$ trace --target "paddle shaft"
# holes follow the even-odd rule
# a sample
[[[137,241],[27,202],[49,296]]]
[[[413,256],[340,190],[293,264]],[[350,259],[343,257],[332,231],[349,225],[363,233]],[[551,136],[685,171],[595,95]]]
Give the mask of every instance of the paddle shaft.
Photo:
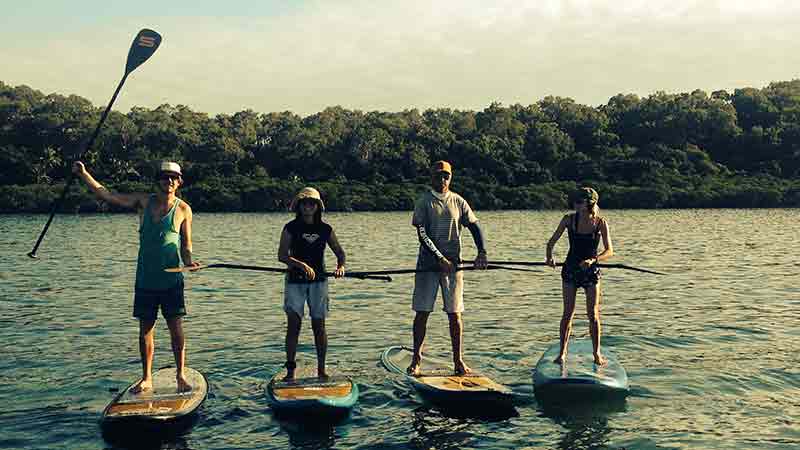
[[[363,279],[374,279],[388,281],[393,281],[388,275],[419,273],[433,273],[442,272],[438,267],[429,269],[401,269],[377,271],[345,272],[344,277]],[[171,272],[190,272],[210,268],[223,268],[241,270],[248,270],[279,273],[287,273],[289,270],[285,268],[278,268],[248,265],[221,263],[216,263],[203,266],[195,267],[169,268],[164,270]],[[530,270],[519,268],[505,267],[494,265],[489,265],[485,270],[494,270],[498,269],[505,270],[531,272]],[[461,271],[484,270],[471,266],[456,267],[456,271]],[[333,272],[326,272],[326,276],[334,276]]]
[[[351,272],[360,275],[390,275],[401,274],[424,273],[436,273],[441,272],[440,268],[434,267],[435,268],[421,269],[397,269],[377,271]],[[506,270],[517,271],[534,272],[530,270],[519,268],[506,267],[494,264],[490,264],[483,270],[473,266],[461,266],[456,268],[455,271],[469,271],[492,270]]]
[[[69,171],[65,185],[59,197],[52,205],[49,217],[44,226],[32,250],[28,254],[29,257],[36,258],[36,253],[53,220],[58,209],[65,199],[74,178],[71,167],[67,167]],[[74,155],[72,159],[77,159],[81,155],[91,148],[98,135],[100,130],[110,111],[112,106],[116,99],[123,85],[130,72],[126,72],[120,81],[111,99],[101,117],[91,137],[82,150]]]
[[[601,268],[617,268],[640,272],[659,275],[667,275],[664,273],[635,267],[617,263],[613,264],[597,263],[596,265]],[[548,264],[544,262],[533,262],[511,261],[489,261],[490,264],[518,265],[525,266],[548,266]],[[563,266],[565,263],[556,263],[555,266]]]
[[[188,267],[177,269],[165,269],[170,272],[181,271],[190,271],[188,272],[210,268],[222,268],[240,270],[247,270],[267,272],[278,273],[288,273],[290,269],[236,264],[218,263],[204,266],[200,266],[196,268]],[[372,279],[386,281],[392,281],[391,277],[387,276],[383,276],[357,272],[351,273],[345,272],[344,277],[348,278],[367,279]],[[326,271],[325,276],[335,276],[335,273]]]
[[[76,159],[92,147],[117,97],[129,74],[151,57],[160,45],[162,38],[157,32],[146,28],[139,31],[135,37],[128,52],[124,74],[115,90],[92,135],[85,146],[78,152],[70,155],[70,159]],[[56,212],[64,200],[74,178],[68,161],[68,175],[63,191],[51,208],[50,215],[33,248],[27,255],[32,258],[37,258],[36,253],[42,241],[52,222]]]

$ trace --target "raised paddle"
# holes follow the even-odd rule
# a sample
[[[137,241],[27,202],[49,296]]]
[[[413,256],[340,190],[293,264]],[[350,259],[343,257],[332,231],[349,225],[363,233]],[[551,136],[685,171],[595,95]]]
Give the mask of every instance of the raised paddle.
[[[72,159],[76,159],[82,154],[91,148],[98,135],[100,130],[110,111],[112,106],[129,74],[142,64],[149,59],[159,46],[162,40],[160,34],[150,29],[142,29],[136,36],[131,45],[128,55],[124,74],[100,119],[91,137],[80,151],[74,152],[70,155]],[[32,258],[37,258],[36,253],[52,221],[57,210],[64,200],[72,182],[74,177],[70,166],[66,183],[62,192],[58,199],[52,205],[49,217],[33,248],[27,255]]]
[[[167,272],[175,273],[180,272],[192,272],[204,269],[215,268],[220,268],[242,270],[248,270],[268,272],[279,273],[287,273],[289,270],[285,268],[279,268],[223,263],[216,263],[207,265],[168,268],[164,269]],[[351,273],[345,272],[344,277],[348,278],[381,280],[389,282],[393,280],[390,276],[373,275],[362,272],[353,272]],[[334,276],[334,272],[326,272],[326,276]]]
[[[622,264],[610,264],[598,263],[597,266],[603,268],[616,268],[658,275],[667,275],[667,274],[655,271],[630,266]],[[490,264],[516,265],[527,266],[541,266],[545,267],[549,265],[544,262],[530,262],[508,261],[490,261]],[[563,266],[565,263],[556,263],[555,266]]]

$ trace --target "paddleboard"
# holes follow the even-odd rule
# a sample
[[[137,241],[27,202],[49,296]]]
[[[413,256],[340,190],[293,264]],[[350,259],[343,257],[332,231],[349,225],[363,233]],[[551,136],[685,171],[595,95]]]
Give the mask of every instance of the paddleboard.
[[[130,391],[138,382],[133,383],[113,399],[104,410],[102,414],[101,423],[104,427],[115,425],[139,424],[160,425],[174,422],[189,418],[196,413],[207,397],[208,389],[208,384],[205,376],[198,371],[187,366],[184,370],[185,377],[193,389],[188,392],[177,392],[177,384],[175,379],[176,371],[174,367],[161,368],[153,373],[153,388],[136,394]]]
[[[410,376],[405,371],[412,361],[413,351],[406,347],[394,346],[386,349],[381,356],[381,361],[385,368],[391,372],[403,375],[412,385],[424,400],[443,408],[466,408],[473,411],[480,411],[488,413],[493,410],[502,409],[508,410],[513,408],[513,393],[511,389],[482,374],[474,372],[466,375],[454,375],[452,363],[440,360],[423,355],[421,367],[422,373],[418,376]]]
[[[537,397],[580,395],[625,395],[629,390],[627,373],[615,355],[607,347],[603,347],[602,352],[608,363],[604,366],[599,366],[594,364],[592,343],[590,339],[571,339],[568,345],[567,357],[564,364],[554,362],[560,351],[560,344],[556,343],[546,350],[536,365],[533,378],[535,390]]]
[[[283,381],[286,374],[286,368],[282,369],[272,377],[267,387],[267,396],[274,411],[278,413],[318,416],[346,416],[357,402],[359,395],[358,385],[350,377],[333,374],[329,379],[319,379],[316,375],[316,367],[305,367],[299,366],[295,371],[295,379],[291,381]]]

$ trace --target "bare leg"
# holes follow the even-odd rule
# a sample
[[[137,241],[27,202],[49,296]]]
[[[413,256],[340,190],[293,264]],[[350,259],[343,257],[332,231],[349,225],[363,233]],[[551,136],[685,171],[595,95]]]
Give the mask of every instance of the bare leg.
[[[465,363],[463,359],[463,324],[460,313],[448,313],[449,325],[454,366],[454,372],[458,375],[464,375],[470,373],[472,371]]]
[[[286,357],[287,363],[295,363],[298,342],[302,319],[299,315],[293,312],[287,312],[287,328],[285,341]],[[291,368],[287,365],[287,374],[283,381],[290,381],[294,380],[295,368],[292,364]]]
[[[416,313],[413,325],[413,355],[411,364],[407,369],[408,375],[416,376],[420,374],[420,370],[422,353],[426,332],[427,322],[430,312],[418,311]]]
[[[587,312],[590,328],[590,334],[593,346],[593,354],[595,364],[602,366],[607,364],[606,358],[601,355],[601,334],[600,311],[601,296],[599,283],[586,288],[586,304]]]
[[[176,368],[176,380],[178,392],[187,392],[192,389],[185,377],[184,371],[185,365],[185,337],[182,326],[182,321],[181,317],[176,317],[167,320],[167,324],[171,335],[171,344],[175,360]]]
[[[142,378],[131,390],[134,394],[142,392],[147,390],[152,389],[152,366],[154,351],[154,330],[155,320],[144,320],[140,319],[139,325],[139,345],[142,368]]]
[[[560,323],[560,330],[559,334],[560,340],[560,349],[559,356],[553,361],[557,363],[563,363],[566,359],[569,337],[570,337],[575,308],[576,287],[573,284],[562,282],[563,311]]]
[[[312,318],[312,327],[314,335],[317,356],[318,378],[327,380],[328,376],[325,369],[326,361],[326,355],[328,342],[326,332],[325,319],[316,319]]]

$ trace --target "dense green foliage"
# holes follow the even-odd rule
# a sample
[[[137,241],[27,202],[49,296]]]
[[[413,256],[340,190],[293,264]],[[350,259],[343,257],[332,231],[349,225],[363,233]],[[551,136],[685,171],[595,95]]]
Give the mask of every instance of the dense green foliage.
[[[660,92],[644,98],[619,94],[600,107],[583,106],[568,98],[547,97],[530,106],[493,104],[478,112],[447,109],[413,110],[392,113],[353,111],[334,106],[304,118],[289,112],[260,114],[249,110],[211,117],[182,106],[163,105],[153,109],[135,107],[127,114],[112,111],[93,147],[80,157],[98,180],[118,191],[150,190],[156,160],[171,159],[184,164],[187,184],[181,193],[197,211],[274,211],[283,209],[294,191],[307,184],[319,187],[330,210],[407,210],[427,183],[429,163],[445,158],[454,164],[453,188],[479,209],[566,208],[566,194],[578,185],[593,185],[600,191],[602,207],[654,208],[667,207],[800,207],[800,80],[773,83],[763,89],[745,88],[729,92],[667,94]],[[102,110],[81,97],[42,93],[25,86],[12,87],[0,82],[0,212],[45,212],[63,187],[68,165],[94,129]],[[65,210],[105,210],[85,189],[72,189]]]

